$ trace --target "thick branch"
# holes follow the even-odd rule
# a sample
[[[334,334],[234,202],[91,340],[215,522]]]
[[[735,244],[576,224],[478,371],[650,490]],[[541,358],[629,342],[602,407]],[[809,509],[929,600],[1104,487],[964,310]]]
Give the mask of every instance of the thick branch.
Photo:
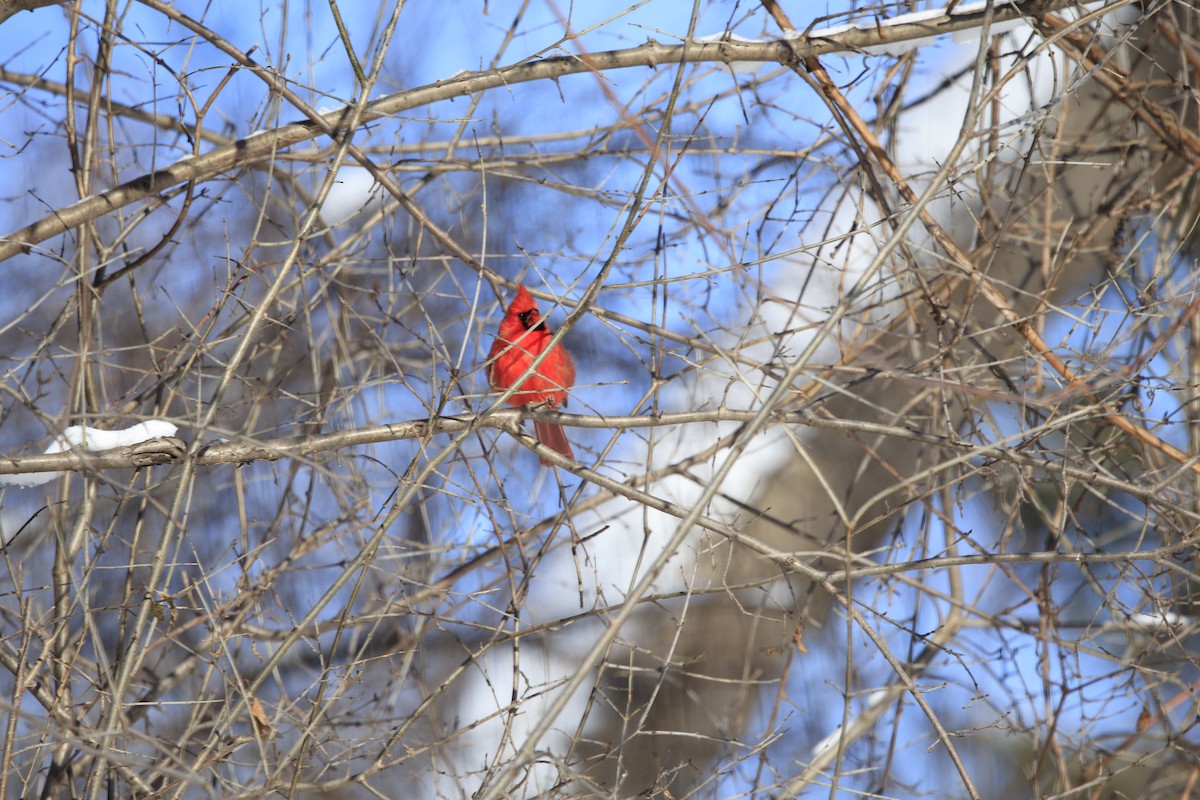
[[[359,126],[444,100],[536,80],[552,80],[577,73],[690,62],[730,63],[736,61],[792,63],[799,59],[901,43],[980,26],[983,16],[982,12],[963,14],[947,13],[912,23],[844,29],[828,36],[799,35],[793,40],[757,42],[689,42],[681,44],[663,44],[652,40],[636,48],[591,54],[586,62],[573,56],[554,57],[508,67],[466,74],[382,98],[369,104],[359,119]],[[181,158],[172,165],[138,177],[105,192],[82,199],[0,239],[0,261],[4,261],[74,227],[188,181],[205,180],[226,171],[277,155],[280,151],[321,135],[326,130],[339,130],[351,106],[312,119],[262,131],[206,153]],[[994,10],[993,23],[1016,19],[1071,4],[1032,2],[1000,6]]]
[[[0,0],[0,24],[12,17],[24,11],[33,11],[40,8],[62,4],[62,0]]]
[[[550,420],[571,427],[614,430],[750,421],[757,412],[725,409],[617,417],[567,414],[545,410],[529,411],[502,410],[485,417],[437,417],[308,436],[215,443],[200,449],[195,456],[196,465],[210,466],[301,458],[344,448],[455,433],[474,427],[505,430],[533,448],[536,440],[521,433],[520,422],[526,418]],[[769,416],[769,424],[802,426],[859,435],[867,434],[914,441],[992,462],[1002,462],[1034,469],[1122,492],[1195,520],[1189,509],[1171,504],[1160,486],[1141,487],[1124,476],[1103,474],[1096,469],[1080,469],[1051,458],[1030,455],[1003,442],[975,443],[906,427],[853,419],[833,419],[802,411],[777,411]],[[0,456],[0,475],[61,471],[77,471],[147,467],[184,459],[187,445],[174,437],[149,440],[140,444],[99,452],[65,452],[46,455]],[[592,474],[581,466],[538,445],[552,462],[583,476]],[[1103,419],[1110,411],[1100,405],[1093,408],[1095,419]],[[1076,409],[1077,423],[1088,419],[1088,408]],[[1018,449],[1026,444],[1024,432],[1013,443]]]

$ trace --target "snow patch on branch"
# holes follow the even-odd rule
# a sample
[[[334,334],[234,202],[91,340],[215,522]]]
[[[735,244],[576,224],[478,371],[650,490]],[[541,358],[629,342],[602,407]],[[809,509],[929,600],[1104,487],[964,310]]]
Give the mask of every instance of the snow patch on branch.
[[[73,450],[96,452],[115,449],[155,439],[174,436],[178,429],[176,425],[162,420],[149,420],[121,430],[109,431],[84,425],[67,427],[45,450],[43,454],[52,454]],[[61,472],[35,472],[0,476],[0,484],[30,487],[45,484],[57,477]]]
[[[989,4],[985,1],[957,5],[947,13],[946,7],[914,12],[887,19],[874,19],[832,26],[811,31],[790,33],[784,38],[831,38],[850,32],[879,32],[888,28],[932,22],[985,13]],[[870,54],[900,56],[912,50],[935,43],[936,35],[863,47],[860,52]],[[989,28],[989,35],[997,35],[1009,32],[1027,23],[1021,18],[1002,22],[995,22]],[[957,43],[965,43],[978,40],[980,32],[977,28],[951,32],[952,40]],[[1015,0],[995,0],[992,6],[1019,5]]]

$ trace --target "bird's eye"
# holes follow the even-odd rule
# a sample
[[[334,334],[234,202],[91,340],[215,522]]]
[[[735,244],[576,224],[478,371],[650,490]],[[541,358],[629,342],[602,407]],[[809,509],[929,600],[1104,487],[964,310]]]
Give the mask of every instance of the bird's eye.
[[[537,321],[537,313],[535,309],[531,309],[519,313],[518,317],[522,325],[528,330]]]

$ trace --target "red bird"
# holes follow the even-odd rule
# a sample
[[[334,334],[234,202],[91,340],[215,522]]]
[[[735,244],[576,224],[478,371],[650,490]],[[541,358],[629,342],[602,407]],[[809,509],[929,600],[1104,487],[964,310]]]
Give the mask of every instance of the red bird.
[[[517,384],[517,390],[506,400],[510,405],[531,408],[544,405],[554,410],[561,406],[565,407],[575,378],[575,367],[571,355],[560,343],[555,345],[533,373],[526,375],[534,359],[545,351],[552,337],[552,333],[540,315],[536,302],[522,283],[502,320],[489,354],[487,369],[489,384],[493,390],[504,391]],[[573,451],[562,427],[555,423],[535,421],[535,434],[538,441],[566,457],[574,459]],[[544,458],[540,458],[542,465],[550,465]]]

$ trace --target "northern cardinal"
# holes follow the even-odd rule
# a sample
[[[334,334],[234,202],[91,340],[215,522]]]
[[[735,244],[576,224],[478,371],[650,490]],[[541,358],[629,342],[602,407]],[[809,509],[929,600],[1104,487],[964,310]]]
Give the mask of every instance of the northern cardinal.
[[[545,351],[553,335],[540,314],[536,302],[522,283],[500,324],[498,334],[490,350],[487,369],[489,383],[493,390],[503,391],[517,384],[517,390],[506,400],[510,405],[531,408],[544,405],[552,409],[567,405],[567,392],[574,386],[575,368],[571,355],[560,343],[555,345],[533,374],[525,375],[535,358]],[[573,451],[562,427],[555,423],[535,421],[535,436],[540,443],[569,458],[574,458]],[[546,459],[540,458],[541,465],[550,465]]]

